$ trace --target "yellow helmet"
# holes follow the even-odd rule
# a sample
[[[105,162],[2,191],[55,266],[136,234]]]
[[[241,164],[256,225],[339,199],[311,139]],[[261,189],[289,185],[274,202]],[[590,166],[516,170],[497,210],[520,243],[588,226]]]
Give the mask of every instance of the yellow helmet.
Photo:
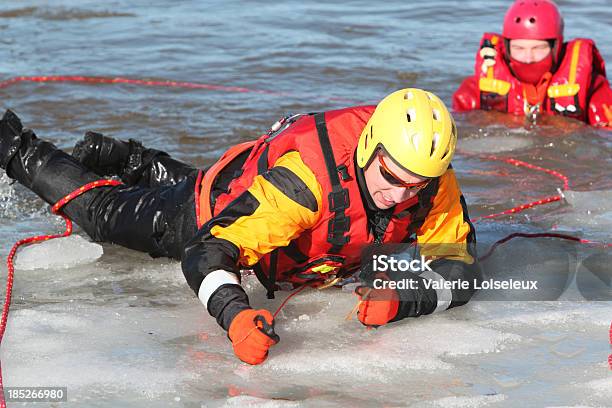
[[[378,105],[361,134],[357,150],[357,165],[363,169],[369,162],[375,152],[381,147],[399,165],[411,172],[423,177],[439,177],[446,171],[454,154],[457,140],[457,130],[453,119],[443,102],[435,95],[429,92],[414,88],[408,88],[394,92],[383,99]]]

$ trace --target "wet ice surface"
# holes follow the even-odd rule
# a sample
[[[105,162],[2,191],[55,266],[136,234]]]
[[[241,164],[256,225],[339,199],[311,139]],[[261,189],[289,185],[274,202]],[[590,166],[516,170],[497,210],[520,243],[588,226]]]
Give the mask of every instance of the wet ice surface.
[[[69,402],[61,406],[184,407],[260,406],[265,407],[327,406],[514,407],[518,401],[529,401],[528,406],[607,406],[612,394],[607,358],[609,353],[608,330],[612,316],[610,302],[566,301],[533,302],[479,301],[433,316],[407,320],[374,330],[367,330],[355,320],[344,320],[356,301],[353,295],[337,288],[324,291],[307,290],[290,301],[277,318],[277,330],[281,338],[264,365],[255,367],[242,364],[234,357],[228,339],[189,291],[177,262],[159,259],[104,243],[101,258],[99,247],[78,236],[70,239],[87,246],[78,250],[84,262],[79,265],[17,271],[9,328],[1,350],[6,386],[60,385],[68,387]],[[570,198],[569,214],[579,215],[586,207],[602,220],[595,229],[609,229],[610,204],[596,192],[582,192]],[[486,243],[515,229],[532,230],[534,226],[506,221],[480,224],[480,238]],[[269,301],[253,276],[245,276],[245,284],[254,307],[277,308],[288,292],[277,292],[277,299]],[[565,248],[566,243],[521,241],[502,248],[511,257],[525,256],[525,248],[549,252]],[[30,228],[48,230],[62,227],[60,222],[37,210],[30,213]],[[67,265],[74,248],[67,239],[54,242],[54,265]],[[532,211],[544,220],[557,218],[558,207]],[[18,264],[36,265],[36,257],[23,251]],[[572,282],[564,298],[579,299],[576,283]],[[510,274],[523,266],[506,265],[499,273]],[[554,264],[541,273],[556,271]],[[22,187],[14,187],[18,196]],[[2,180],[0,188],[8,188]]]
[[[1,349],[5,386],[66,385],[70,400],[63,407],[182,407],[411,406],[420,407],[609,406],[612,390],[607,358],[610,351],[608,331],[612,317],[611,303],[586,299],[610,299],[610,253],[561,241],[514,240],[500,248],[487,266],[487,272],[497,277],[534,276],[551,282],[560,281],[563,292],[559,301],[476,301],[434,316],[406,320],[375,330],[367,330],[357,321],[344,319],[355,303],[355,296],[343,290],[306,291],[291,300],[277,318],[277,330],[281,338],[264,365],[251,367],[237,361],[225,333],[210,318],[185,283],[178,263],[105,244],[92,244],[80,235],[19,252],[17,269],[9,327]],[[491,213],[555,192],[561,181],[550,176],[468,156],[487,151],[480,146],[493,140],[496,153],[560,170],[572,180],[565,202],[539,207],[517,215],[477,224],[482,250],[510,232],[562,231],[597,240],[609,240],[610,218],[609,142],[586,133],[557,134],[554,139],[528,131],[483,124],[476,128],[469,119],[459,125],[464,130],[455,167],[473,216]],[[2,253],[6,254],[14,240],[35,234],[62,231],[62,220],[49,214],[46,206],[20,186],[10,186],[5,176],[0,174]],[[253,306],[275,310],[288,293],[279,291],[271,302],[251,275],[244,279]],[[600,165],[583,174],[584,167],[597,160]]]
[[[491,406],[529,397],[535,405],[570,402],[602,407],[610,396],[607,362],[610,307],[605,303],[541,302],[514,303],[478,302],[432,317],[406,321],[376,330],[366,330],[357,322],[343,320],[356,298],[339,290],[307,292],[291,301],[279,316],[277,325],[282,341],[274,347],[266,364],[255,368],[237,362],[226,337],[192,297],[188,296],[177,264],[134,259],[127,270],[116,270],[115,256],[103,256],[98,264],[83,270],[59,270],[60,280],[49,288],[40,275],[20,274],[10,324],[3,348],[3,365],[6,385],[39,385],[44,377],[46,383],[68,386],[70,402],[65,406],[140,406],[145,400],[149,406],[231,406],[243,406],[247,403],[257,406],[324,406],[363,406],[383,404],[394,406]],[[249,294],[255,306],[273,309],[281,302],[261,300],[266,296],[249,275],[246,279]],[[306,314],[310,320],[298,318]]]
[[[568,218],[562,221],[563,225],[569,228],[581,228],[588,226],[589,230],[606,234],[610,237],[610,225],[612,225],[612,213],[608,210],[612,196],[612,190],[603,190],[601,191],[592,191],[586,192],[568,191],[564,193],[567,201],[575,209],[574,217]]]

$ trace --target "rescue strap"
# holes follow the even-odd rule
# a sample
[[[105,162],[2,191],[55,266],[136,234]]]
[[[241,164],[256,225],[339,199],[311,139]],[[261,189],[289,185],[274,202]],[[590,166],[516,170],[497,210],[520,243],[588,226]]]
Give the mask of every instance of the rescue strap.
[[[332,189],[328,196],[329,208],[334,214],[330,219],[328,223],[328,232],[327,241],[332,245],[329,252],[333,254],[339,253],[345,244],[349,241],[350,237],[343,234],[350,230],[350,217],[346,216],[345,211],[350,206],[349,193],[348,189],[342,187],[338,173],[342,174],[343,182],[350,178],[345,164],[337,165],[328,132],[323,111],[314,115],[317,132]]]
[[[314,114],[315,124],[323,156],[327,170],[332,190],[328,195],[329,210],[334,213],[328,222],[328,233],[327,240],[331,245],[329,254],[338,254],[351,237],[343,235],[350,230],[350,217],[346,216],[345,211],[349,207],[350,202],[348,189],[342,187],[339,174],[344,182],[350,179],[347,167],[343,164],[337,165],[326,124],[324,112]],[[263,272],[262,267],[258,264],[254,265],[253,269],[256,275],[266,288],[268,299],[274,299],[274,294],[277,275],[279,248],[270,253],[270,261],[267,277]],[[307,259],[292,241],[288,247],[283,248],[283,252],[293,259]],[[268,170],[268,161],[269,143],[258,160],[258,173],[261,174]]]

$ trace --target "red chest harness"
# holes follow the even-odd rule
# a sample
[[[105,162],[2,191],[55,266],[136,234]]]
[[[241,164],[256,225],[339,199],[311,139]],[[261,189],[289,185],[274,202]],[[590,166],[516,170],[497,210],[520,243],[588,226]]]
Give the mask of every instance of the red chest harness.
[[[350,273],[359,267],[361,253],[365,246],[377,242],[405,242],[420,226],[431,208],[433,199],[438,187],[437,180],[421,191],[418,196],[396,209],[379,229],[385,232],[376,237],[371,233],[356,174],[354,156],[359,135],[374,110],[373,106],[343,109],[298,117],[280,131],[264,135],[258,141],[245,143],[242,149],[252,149],[242,168],[240,177],[235,178],[229,186],[230,193],[218,196],[211,214],[217,214],[252,185],[253,178],[267,171],[281,156],[291,151],[298,151],[303,161],[315,175],[323,191],[323,200],[320,219],[312,228],[304,232],[287,246],[275,250],[261,259],[254,269],[271,297],[277,280],[298,283],[315,280],[330,283]],[[211,198],[200,194],[200,208],[205,207],[202,202]],[[207,220],[206,214],[200,209],[201,221]],[[203,182],[202,193],[206,190]]]

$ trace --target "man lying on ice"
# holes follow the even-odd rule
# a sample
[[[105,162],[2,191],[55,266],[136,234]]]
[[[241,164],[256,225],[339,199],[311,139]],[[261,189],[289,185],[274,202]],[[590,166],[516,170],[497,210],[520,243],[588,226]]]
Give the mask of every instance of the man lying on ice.
[[[253,310],[240,283],[240,269],[253,269],[271,297],[278,282],[327,286],[359,270],[361,250],[372,244],[418,242],[422,248],[431,243],[426,270],[410,275],[415,281],[473,281],[477,274],[473,253],[475,234],[451,164],[458,133],[450,113],[438,97],[420,89],[402,89],[387,96],[376,106],[362,106],[285,118],[259,139],[234,146],[205,172],[178,161],[157,150],[146,148],[136,141],[120,141],[89,131],[70,156],[23,127],[17,115],[7,110],[0,123],[0,166],[8,175],[52,204],[84,185],[107,176],[119,176],[124,184],[95,188],[70,201],[62,210],[94,240],[181,260],[185,278],[209,312],[228,333],[236,356],[250,364],[261,364],[267,357],[269,348],[278,342],[272,315],[266,310]],[[400,319],[428,314],[467,303],[474,291],[472,285],[451,290],[439,285],[419,285],[403,289],[373,288],[371,279],[359,288],[359,320],[367,326],[380,326]],[[401,281],[410,272],[383,272],[375,276],[386,281]]]

